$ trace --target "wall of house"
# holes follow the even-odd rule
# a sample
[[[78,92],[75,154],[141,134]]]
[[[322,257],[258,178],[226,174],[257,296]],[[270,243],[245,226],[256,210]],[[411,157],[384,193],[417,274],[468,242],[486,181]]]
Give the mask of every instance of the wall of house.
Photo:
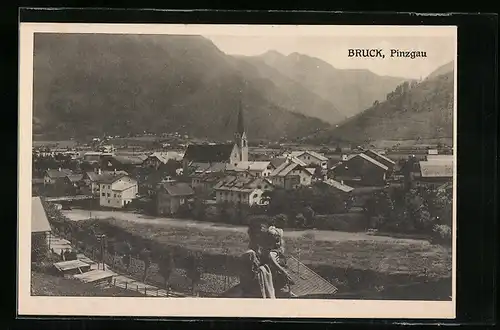
[[[216,202],[219,203],[229,202],[230,203],[236,203],[249,204],[250,202],[250,194],[246,192],[239,192],[223,190],[217,190],[216,193]]]
[[[129,203],[135,198],[138,191],[137,181],[128,177],[123,177],[118,180],[112,184],[99,184],[100,196],[99,194],[100,201],[100,205],[106,207],[110,207],[121,208],[125,205]],[[133,186],[125,190],[121,191],[113,190],[119,182],[126,182],[134,184]]]
[[[355,181],[362,185],[381,185],[385,184],[385,177],[386,171],[370,162],[360,157],[355,157],[344,163],[333,170],[333,174],[334,178],[338,181]]]
[[[177,213],[181,205],[186,204],[186,197],[182,196],[171,196],[164,191],[158,192],[157,205],[157,213],[160,215],[169,215]]]

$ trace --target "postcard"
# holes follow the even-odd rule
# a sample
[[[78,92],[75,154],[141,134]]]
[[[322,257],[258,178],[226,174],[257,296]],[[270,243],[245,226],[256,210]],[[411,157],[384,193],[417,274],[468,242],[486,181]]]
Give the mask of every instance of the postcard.
[[[456,86],[457,28],[453,26],[270,25],[20,23],[18,283],[18,315],[95,316],[345,318],[455,319],[456,237]]]

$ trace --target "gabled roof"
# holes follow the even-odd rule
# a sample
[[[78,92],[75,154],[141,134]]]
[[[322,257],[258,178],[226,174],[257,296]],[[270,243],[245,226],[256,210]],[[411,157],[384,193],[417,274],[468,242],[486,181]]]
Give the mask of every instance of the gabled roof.
[[[222,172],[226,170],[226,165],[228,164],[222,163],[213,163],[215,164],[209,163],[191,163],[190,165],[189,163],[189,168],[193,170],[196,173],[207,173],[218,172]]]
[[[51,231],[51,229],[45,210],[42,205],[40,197],[32,197],[31,223],[31,233],[47,232]]]
[[[440,177],[453,178],[453,162],[439,161],[432,162],[430,161],[420,161],[419,163],[420,167],[421,177],[425,178],[436,177]]]
[[[206,162],[225,162],[229,161],[232,152],[235,146],[234,144],[224,144],[202,145],[192,144],[188,146],[188,147],[183,158],[189,161],[205,163]]]
[[[90,265],[82,261],[77,259],[78,260],[72,260],[64,261],[56,263],[53,264],[55,268],[61,271],[63,271],[75,269],[82,267],[89,267]]]
[[[164,164],[166,164],[170,159],[177,160],[182,160],[182,156],[178,153],[176,152],[171,151],[167,152],[155,152],[148,156],[148,158],[155,158],[162,162]]]
[[[83,176],[83,174],[73,174],[65,176],[68,178],[70,182],[77,182],[81,180]]]
[[[62,178],[73,173],[70,169],[50,169],[46,171],[46,175],[50,177],[51,178]]]
[[[174,196],[186,196],[193,195],[194,193],[193,189],[186,183],[182,182],[169,182],[161,184],[161,188],[165,190],[169,195]]]
[[[308,170],[307,172],[306,168],[294,162],[290,161],[291,162],[286,162],[282,164],[272,172],[271,172],[270,176],[287,176],[291,171],[296,170],[301,170],[310,175],[312,175]]]
[[[229,164],[227,168],[229,170],[234,170],[239,171],[237,170],[247,171],[245,170],[252,171],[263,171],[267,169],[271,164],[271,162],[269,161],[243,161],[235,164]]]
[[[295,157],[299,157],[306,153],[310,155],[319,160],[323,161],[327,161],[328,159],[328,158],[314,151],[307,150],[305,151],[294,151],[290,152],[290,156]]]
[[[118,173],[112,173],[114,172],[107,174],[103,174],[99,176],[98,181],[99,183],[104,184],[111,184],[124,177],[129,176],[124,174]]]
[[[277,168],[282,164],[286,162],[287,160],[287,158],[285,157],[278,157],[270,160],[271,165],[276,169]]]
[[[119,171],[113,172],[115,171],[102,171],[101,174],[91,171],[85,173],[87,174],[87,175],[91,181],[99,181],[99,179],[103,176],[108,176],[113,174],[114,173],[122,175],[127,175],[129,174],[125,171]]]
[[[363,153],[360,153],[347,160],[349,160],[353,159],[357,157],[360,157],[376,166],[377,166],[385,170],[388,170],[388,167],[381,163],[369,156]]]
[[[354,188],[332,179],[329,179],[322,182],[341,191],[348,193],[354,190]]]
[[[273,186],[269,181],[263,178],[247,177],[235,176],[227,176],[221,180],[215,185],[214,189],[219,190],[227,190],[241,192],[250,192],[264,185]]]
[[[364,152],[364,153],[383,164],[387,166],[391,165],[395,165],[395,162],[387,157],[373,150],[368,150]]]

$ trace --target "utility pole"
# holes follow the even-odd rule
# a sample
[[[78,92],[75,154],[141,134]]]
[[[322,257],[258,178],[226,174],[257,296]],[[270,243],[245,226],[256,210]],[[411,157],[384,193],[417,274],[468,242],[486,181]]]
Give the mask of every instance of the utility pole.
[[[102,234],[98,236],[98,240],[100,241],[101,259],[103,270],[105,270],[105,260],[104,255],[105,247],[105,243],[104,241],[106,236],[103,234]],[[98,264],[98,270],[99,268],[99,262]]]

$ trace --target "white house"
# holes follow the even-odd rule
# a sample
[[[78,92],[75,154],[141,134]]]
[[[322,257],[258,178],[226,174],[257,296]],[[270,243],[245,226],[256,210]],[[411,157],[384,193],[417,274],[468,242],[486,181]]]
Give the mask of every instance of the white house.
[[[266,191],[270,191],[274,188],[271,182],[264,178],[245,177],[237,176],[227,176],[217,183],[214,188],[216,196],[216,203],[222,203],[227,202],[231,203],[251,205],[263,205],[267,202],[262,198],[262,194]]]
[[[270,177],[271,181],[274,186],[286,189],[292,189],[296,188],[300,186],[306,186],[311,184],[313,174],[305,167],[294,162],[287,161],[271,172]]]
[[[313,151],[293,151],[286,155],[290,157],[295,157],[303,162],[308,166],[320,166],[325,169],[327,168],[328,164],[328,158],[321,154]]]
[[[227,165],[226,170],[238,172],[248,172],[256,177],[268,177],[271,173],[274,168],[272,166],[270,161],[243,161],[241,162],[237,162],[233,164]]]
[[[138,192],[138,186],[137,181],[124,174],[117,174],[115,175],[110,175],[102,176],[99,180],[100,206],[116,208],[122,208],[134,200]]]

